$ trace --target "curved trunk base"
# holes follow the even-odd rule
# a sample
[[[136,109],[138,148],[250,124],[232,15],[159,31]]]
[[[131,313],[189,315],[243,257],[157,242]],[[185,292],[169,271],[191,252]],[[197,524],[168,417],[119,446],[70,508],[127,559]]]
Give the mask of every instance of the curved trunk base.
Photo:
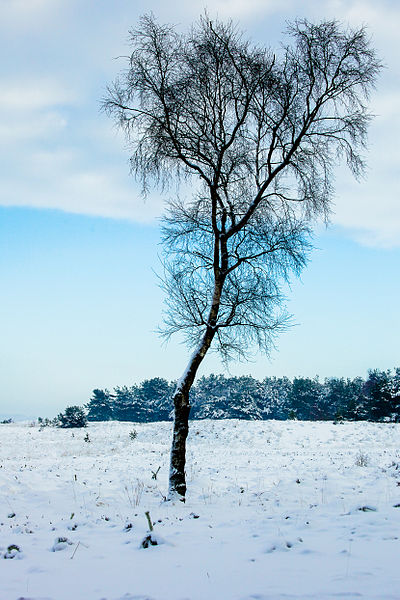
[[[173,439],[172,443],[169,482],[168,500],[174,500],[178,499],[184,502],[186,493],[186,479],[185,474],[186,452],[186,441],[189,430],[189,416],[191,407],[189,403],[189,394],[184,394],[182,391],[174,395],[175,416],[174,420]]]

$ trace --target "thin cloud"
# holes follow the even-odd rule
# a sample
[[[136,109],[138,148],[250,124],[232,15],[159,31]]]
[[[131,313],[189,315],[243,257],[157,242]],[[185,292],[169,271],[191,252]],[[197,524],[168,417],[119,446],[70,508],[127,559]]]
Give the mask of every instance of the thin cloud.
[[[381,181],[379,179],[359,185],[353,182],[348,182],[348,185],[339,187],[335,212],[331,222],[347,229],[349,234],[364,245],[388,248],[400,247],[400,213],[398,203],[400,195],[400,184],[386,185],[384,176]]]
[[[263,15],[286,10],[292,5],[292,0],[215,0],[209,8],[210,14],[217,14],[220,18],[247,19],[254,18],[261,14]],[[198,14],[203,11],[203,5],[199,2],[198,9]]]
[[[20,34],[22,29],[31,29],[35,27],[43,28],[49,21],[59,17],[62,10],[67,4],[67,0],[1,0],[0,5],[0,29],[9,34],[10,29],[14,29]]]
[[[8,36],[26,26],[32,29],[40,29],[41,46],[35,60],[42,56],[46,71],[40,62],[29,62],[29,50],[21,36],[19,64],[27,68],[25,74],[8,64],[9,78],[0,83],[0,135],[4,145],[1,151],[0,204],[56,208],[67,211],[144,221],[150,220],[161,213],[162,203],[158,195],[143,205],[138,188],[128,174],[128,155],[122,138],[115,135],[111,124],[98,114],[99,100],[110,72],[119,69],[112,57],[125,52],[124,39],[117,41],[130,18],[124,10],[129,2],[116,3],[115,15],[99,7],[96,11],[94,25],[86,26],[83,20],[85,2],[78,3],[73,0],[0,0],[0,27]],[[337,174],[335,212],[332,222],[346,228],[350,235],[365,243],[389,246],[400,245],[400,221],[398,171],[400,152],[397,147],[400,131],[398,111],[400,96],[396,82],[399,76],[397,56],[400,7],[397,2],[384,1],[379,5],[369,0],[305,0],[301,7],[292,0],[217,0],[210,7],[210,14],[245,21],[251,38],[252,28],[261,31],[267,44],[271,25],[269,17],[273,13],[275,26],[281,18],[281,30],[285,29],[285,21],[298,15],[316,20],[336,18],[355,27],[367,24],[384,62],[388,64],[372,100],[372,110],[377,116],[371,128],[370,149],[366,156],[369,167],[368,178],[359,184],[341,169]],[[150,6],[136,4],[129,25],[134,25],[137,14],[153,8],[161,20],[191,20],[204,11],[199,0],[189,5],[178,3],[174,16],[165,15],[165,6],[155,0]],[[77,53],[65,54],[74,33],[83,61],[75,63]],[[104,37],[106,19],[111,21],[107,29],[111,37]],[[54,23],[57,23],[57,43],[54,37]],[[77,10],[77,17],[72,18],[74,5]],[[16,71],[21,73],[19,80],[15,75]],[[70,15],[63,22],[63,14]],[[66,65],[60,73],[60,64]]]
[[[47,79],[42,80],[38,79],[28,81],[22,80],[4,80],[0,82],[0,110],[6,110],[20,113],[20,111],[33,111],[40,110],[61,105],[70,104],[74,101],[74,95],[71,90],[62,85],[58,82]]]
[[[20,174],[17,178],[1,179],[0,184],[0,204],[4,206],[15,206],[54,209],[72,213],[130,220],[143,223],[150,222],[162,213],[162,199],[156,193],[145,202],[134,182],[125,171],[122,164],[120,168],[106,167],[101,170],[89,164],[85,164],[81,154],[73,150],[61,149],[57,151],[32,153],[29,157],[29,161],[23,160]]]
[[[54,112],[48,112],[43,115],[36,115],[33,121],[28,115],[20,116],[18,120],[0,119],[0,137],[3,143],[7,145],[8,153],[10,147],[18,143],[24,143],[37,140],[38,138],[47,139],[51,136],[55,136],[67,127],[67,121],[61,114]]]
[[[26,152],[23,143],[39,144],[57,134],[67,126],[67,120],[61,109],[70,105],[74,102],[74,97],[71,91],[66,89],[58,83],[49,80],[27,81],[3,80],[0,84],[0,135],[3,142],[7,144],[6,153],[8,154],[13,146]]]

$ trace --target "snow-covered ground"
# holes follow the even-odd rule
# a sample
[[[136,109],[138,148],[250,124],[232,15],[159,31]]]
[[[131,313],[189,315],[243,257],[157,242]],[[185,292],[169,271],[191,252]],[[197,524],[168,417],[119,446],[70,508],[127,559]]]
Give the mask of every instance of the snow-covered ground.
[[[0,562],[0,600],[73,600],[328,600],[339,599],[400,600],[400,425],[361,423],[250,422],[232,421],[192,421],[188,447],[188,495],[186,504],[162,502],[167,484],[171,424],[96,423],[81,431],[31,427],[26,424],[0,425],[0,556],[16,556]],[[141,542],[148,533],[145,512],[149,510],[159,545],[141,548]],[[129,434],[134,429],[138,432],[134,440]],[[91,442],[83,441],[87,432]]]

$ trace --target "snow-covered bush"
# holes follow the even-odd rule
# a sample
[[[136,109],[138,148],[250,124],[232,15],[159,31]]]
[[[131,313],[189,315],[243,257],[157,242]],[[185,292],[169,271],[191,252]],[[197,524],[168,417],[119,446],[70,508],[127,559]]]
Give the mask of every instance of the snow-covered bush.
[[[359,451],[356,456],[355,463],[356,466],[365,467],[369,465],[370,459],[368,455],[366,453]]]
[[[56,552],[61,551],[67,548],[68,548],[68,546],[73,544],[73,542],[66,537],[61,536],[63,537],[57,537],[51,549],[51,551]]]
[[[6,551],[3,555],[3,558],[6,559],[20,558],[21,556],[21,551],[20,547],[14,544],[10,544],[12,545],[9,545]]]
[[[64,413],[60,413],[57,418],[58,420],[57,426],[63,428],[77,428],[86,427],[87,423],[87,418],[84,409],[78,406],[71,406],[67,407]]]

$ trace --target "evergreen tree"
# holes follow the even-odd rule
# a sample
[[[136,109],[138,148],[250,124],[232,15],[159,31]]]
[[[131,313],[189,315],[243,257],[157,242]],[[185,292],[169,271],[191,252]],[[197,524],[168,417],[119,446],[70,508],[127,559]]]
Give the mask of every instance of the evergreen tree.
[[[160,378],[154,378],[143,381],[138,388],[138,395],[142,403],[142,412],[143,420],[148,422],[170,420],[172,419],[173,404],[171,399],[175,386],[164,379]]]
[[[140,409],[138,395],[136,386],[129,387],[125,386],[114,388],[113,414],[115,419],[119,421],[129,421],[136,422],[140,421]]]
[[[363,390],[367,400],[368,418],[374,421],[392,420],[392,414],[394,411],[394,405],[391,390],[391,380],[390,371],[381,371],[377,369],[369,371],[367,380],[364,385],[364,390]]]
[[[87,423],[87,420],[85,412],[83,408],[78,406],[71,406],[67,407],[64,413],[60,413],[57,418],[58,423],[58,427],[65,428],[77,428],[86,427]]]
[[[217,419],[224,419],[230,417],[229,404],[229,386],[226,379],[223,375],[212,375],[201,377],[198,381],[197,385],[192,387],[191,400],[193,407],[191,417],[195,419],[204,419],[208,418]]]
[[[365,382],[360,376],[351,380],[347,380],[348,396],[347,404],[343,408],[343,419],[351,421],[364,420],[368,419],[367,401],[364,392],[364,388]]]
[[[107,421],[113,419],[113,414],[112,399],[110,393],[106,388],[105,390],[99,389],[94,389],[92,396],[89,402],[85,407],[88,411],[87,418],[90,421]]]
[[[297,419],[304,420],[323,420],[328,418],[323,401],[324,399],[324,386],[319,382],[318,377],[313,379],[309,378],[294,378],[291,390],[289,396],[288,408],[290,413],[295,415]]]
[[[392,403],[393,416],[392,420],[396,422],[400,422],[400,368],[396,368],[393,376],[391,382],[391,387],[390,391],[391,395]]]
[[[271,377],[273,378],[267,377],[262,382],[260,390],[260,394],[263,408],[262,415],[262,419],[272,419],[283,420],[287,419],[290,409],[288,403],[292,385],[291,381],[286,377],[281,378]]]
[[[329,415],[329,418],[337,420],[344,419],[348,409],[355,399],[354,396],[354,387],[350,379],[338,378],[330,378],[325,380],[325,397],[326,411]]]
[[[193,418],[200,419],[210,418],[215,419],[222,419],[233,418],[251,420],[264,418],[265,408],[261,390],[261,386],[260,382],[250,376],[246,376],[226,378],[225,376],[213,374],[207,377],[202,377],[194,387],[192,392],[191,399],[193,406],[192,414]]]
[[[295,418],[307,420],[325,420],[329,419],[391,421],[400,422],[400,367],[393,374],[389,371],[370,370],[367,381],[359,377],[354,379],[334,378],[325,379],[323,384],[316,378],[295,378],[292,383],[287,377],[267,377],[261,382],[250,376],[233,377],[227,378],[223,375],[215,375],[203,376],[191,390],[191,417],[197,419],[226,419],[230,418],[247,419],[280,419]],[[161,378],[152,378],[130,387],[116,387],[113,395],[107,390],[95,389],[87,406],[89,420],[107,420],[114,419],[122,421],[151,422],[172,419],[172,396],[176,385]]]
[[[243,376],[239,377],[233,377],[226,380],[227,386],[227,409],[231,418],[251,420],[259,420],[263,418],[263,407],[261,393],[261,384],[257,380],[250,376]]]

